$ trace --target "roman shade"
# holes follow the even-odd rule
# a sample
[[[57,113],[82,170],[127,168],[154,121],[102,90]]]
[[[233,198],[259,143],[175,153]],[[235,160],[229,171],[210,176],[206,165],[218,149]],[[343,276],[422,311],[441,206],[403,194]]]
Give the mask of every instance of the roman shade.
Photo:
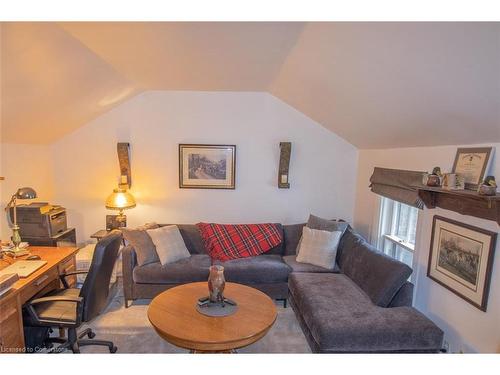
[[[422,186],[422,179],[424,172],[383,168],[375,167],[372,175],[370,179],[371,184],[370,185],[371,191],[382,196],[386,197],[417,208],[423,209],[424,205],[423,201],[419,198],[417,189]]]

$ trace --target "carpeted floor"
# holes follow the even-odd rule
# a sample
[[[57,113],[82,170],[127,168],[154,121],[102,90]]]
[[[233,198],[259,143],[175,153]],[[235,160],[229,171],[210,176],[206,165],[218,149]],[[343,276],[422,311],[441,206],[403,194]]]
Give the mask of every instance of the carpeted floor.
[[[150,324],[147,317],[147,311],[149,300],[136,300],[133,305],[126,309],[123,303],[123,297],[121,289],[111,301],[105,312],[89,323],[82,326],[80,330],[89,327],[93,329],[96,334],[96,339],[111,340],[118,348],[118,353],[187,353],[187,351],[170,344],[158,336]],[[239,349],[238,353],[310,353],[310,349],[291,308],[283,308],[281,302],[277,302],[278,315],[277,320],[266,336],[259,341],[247,347]],[[107,347],[89,346],[81,347],[81,353],[109,353]]]

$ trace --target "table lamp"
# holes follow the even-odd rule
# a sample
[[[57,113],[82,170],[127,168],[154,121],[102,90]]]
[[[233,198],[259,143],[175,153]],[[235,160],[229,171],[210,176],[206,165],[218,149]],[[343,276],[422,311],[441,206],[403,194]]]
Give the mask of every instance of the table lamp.
[[[37,197],[37,193],[33,188],[29,187],[24,187],[18,189],[9,202],[6,207],[7,215],[9,223],[12,228],[13,234],[11,238],[14,248],[6,252],[12,253],[14,257],[21,256],[27,254],[28,252],[25,248],[21,249],[19,246],[21,242],[21,238],[19,232],[19,227],[17,224],[17,206],[16,204],[18,199],[22,200],[29,199],[33,199]],[[10,210],[11,206],[13,209],[13,223],[11,222],[10,217]]]
[[[128,209],[135,208],[136,204],[134,197],[126,189],[120,188],[116,188],[111,195],[107,198],[105,208],[115,210],[119,210],[116,220],[118,227],[126,227],[126,215],[123,214],[123,210]]]

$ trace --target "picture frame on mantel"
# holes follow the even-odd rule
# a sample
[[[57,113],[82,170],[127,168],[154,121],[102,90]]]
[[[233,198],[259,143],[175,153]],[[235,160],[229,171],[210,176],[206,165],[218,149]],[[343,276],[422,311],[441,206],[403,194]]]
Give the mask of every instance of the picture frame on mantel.
[[[479,309],[486,312],[497,233],[473,226],[440,216],[434,215],[433,222],[427,276],[436,282]]]
[[[179,188],[209,189],[235,189],[235,179],[236,145],[187,144],[179,144]]]
[[[493,147],[477,147],[473,148],[458,148],[457,151],[454,162],[452,172],[463,176],[465,184],[465,188],[469,190],[476,190],[483,180],[486,173],[487,173],[491,160],[493,152]]]

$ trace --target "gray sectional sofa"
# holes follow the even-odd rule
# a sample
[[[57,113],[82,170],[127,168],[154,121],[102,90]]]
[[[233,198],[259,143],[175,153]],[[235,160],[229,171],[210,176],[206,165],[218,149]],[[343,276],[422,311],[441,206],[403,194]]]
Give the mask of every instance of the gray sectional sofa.
[[[257,288],[273,298],[290,302],[304,333],[313,352],[329,353],[376,352],[437,352],[442,348],[443,332],[431,321],[412,307],[413,285],[407,281],[412,271],[410,267],[377,251],[349,227],[344,234],[339,245],[335,270],[331,271],[317,266],[296,262],[295,255],[304,224],[279,226],[284,238],[282,243],[265,254],[254,257],[228,261],[223,264],[226,281],[245,284]],[[177,225],[192,257],[162,267],[159,262],[138,266],[134,249],[129,245],[123,249],[123,273],[124,295],[126,301],[144,298],[152,298],[167,289],[184,283],[207,280],[210,258],[206,253],[196,225]]]

